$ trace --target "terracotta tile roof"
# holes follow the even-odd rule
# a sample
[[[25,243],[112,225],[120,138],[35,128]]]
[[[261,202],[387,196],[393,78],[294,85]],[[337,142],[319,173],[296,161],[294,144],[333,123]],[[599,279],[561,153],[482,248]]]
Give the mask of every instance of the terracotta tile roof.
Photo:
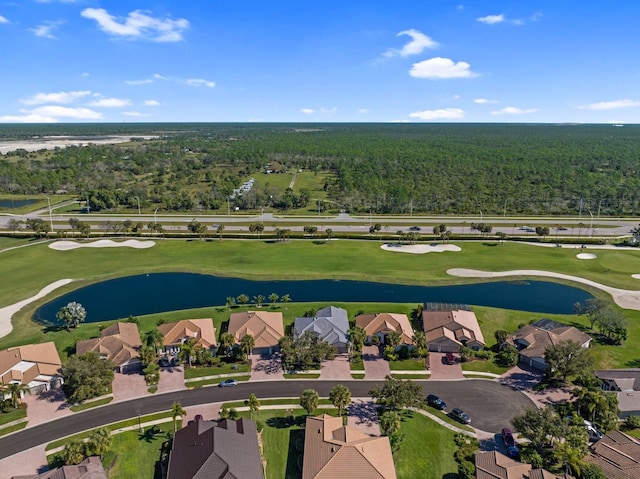
[[[354,479],[397,479],[388,437],[382,437],[370,436],[348,426],[342,426],[342,419],[326,415],[316,417],[307,417],[306,423],[302,479],[332,479],[340,477]]]
[[[229,324],[228,332],[233,335],[236,343],[240,342],[241,338],[248,334],[254,337],[256,348],[274,347],[278,346],[278,342],[284,335],[284,326],[282,313],[278,312],[254,311],[246,311],[248,312],[235,313],[231,314]]]
[[[179,345],[187,338],[193,338],[197,344],[207,349],[216,346],[216,330],[210,317],[205,319],[195,319],[183,320],[176,322],[161,324],[158,328],[164,337],[163,342],[164,346]]]
[[[197,420],[178,431],[175,435],[169,461],[167,473],[167,479],[263,479],[262,466],[257,437],[256,426],[254,422],[246,419],[234,420],[213,421]]]
[[[408,344],[413,344],[412,338],[414,333],[408,318],[405,314],[391,313],[376,313],[372,314],[362,314],[355,317],[356,326],[365,330],[368,337],[380,332],[395,331],[401,335],[401,343]]]
[[[23,384],[27,384],[38,377],[45,376],[55,376],[60,374],[59,370],[62,365],[58,352],[53,342],[45,342],[45,343],[26,345],[7,349],[0,352],[0,383],[5,384],[14,381],[18,381]]]
[[[142,345],[137,324],[124,322],[118,322],[108,327],[101,331],[101,337],[78,341],[76,344],[76,354],[81,355],[91,351],[96,351],[103,357],[111,361],[116,365],[121,365],[126,363],[131,360],[139,357],[139,350]]]
[[[598,441],[591,446],[590,455],[585,459],[590,463],[598,465],[603,471],[608,479],[636,479],[640,478],[640,441],[619,431],[612,431],[604,436]]]
[[[462,339],[468,343],[473,342],[477,342],[484,346],[485,342],[476,317],[472,311],[460,310],[436,311],[423,311],[422,316],[423,328],[428,342],[438,341],[439,338],[445,337],[462,345]]]

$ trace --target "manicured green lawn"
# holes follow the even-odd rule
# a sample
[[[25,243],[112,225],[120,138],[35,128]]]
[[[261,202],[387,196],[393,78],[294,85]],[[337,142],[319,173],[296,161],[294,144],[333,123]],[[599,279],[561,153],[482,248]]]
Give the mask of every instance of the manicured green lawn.
[[[163,433],[153,436],[135,431],[130,431],[112,436],[112,445],[109,452],[105,456],[102,463],[108,468],[108,477],[115,479],[152,479],[160,476],[156,474],[159,469],[156,464],[160,459],[162,445],[167,439],[167,432],[174,432],[172,423],[158,425]]]
[[[400,446],[394,457],[395,466],[398,479],[440,479],[457,476],[448,476],[448,474],[456,474],[457,466],[453,456],[455,450],[454,433],[422,415],[414,412],[404,412],[400,432],[404,437]]]
[[[473,360],[475,361],[461,363],[463,371],[470,371],[485,372],[497,374],[502,374],[506,372],[509,368],[499,366],[492,360]]]
[[[6,413],[0,413],[0,425],[7,424],[14,421],[27,417],[27,409],[16,409]]]
[[[74,412],[78,412],[95,407],[101,406],[109,403],[113,400],[113,396],[108,398],[106,398],[81,404],[76,405],[69,408]]]
[[[402,360],[390,361],[390,368],[393,372],[395,370],[398,371],[425,371],[424,360],[420,359],[408,359],[406,360]]]
[[[19,430],[23,429],[27,426],[28,422],[26,421],[12,426],[0,429],[0,436],[3,436]]]
[[[228,363],[222,363],[218,366],[206,367],[199,367],[185,368],[184,373],[185,380],[186,379],[224,374],[244,372],[248,372],[250,369],[248,365],[239,363],[232,364]]]

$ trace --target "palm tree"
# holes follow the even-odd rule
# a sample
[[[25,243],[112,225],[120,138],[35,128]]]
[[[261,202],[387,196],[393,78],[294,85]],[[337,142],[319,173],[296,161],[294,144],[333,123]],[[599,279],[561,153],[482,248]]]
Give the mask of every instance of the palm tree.
[[[191,339],[181,344],[181,348],[178,354],[179,359],[182,361],[187,361],[189,367],[193,366],[192,365],[192,358],[195,352],[196,346],[195,342]]]
[[[87,447],[90,451],[92,455],[97,455],[102,457],[106,451],[111,447],[112,439],[109,430],[105,428],[99,428],[92,432],[88,438]]]
[[[78,439],[70,440],[66,445],[62,453],[62,459],[65,465],[74,465],[78,464],[84,460],[86,456],[86,447],[83,441]]]
[[[291,299],[289,294],[284,294],[280,299],[282,303],[283,303],[286,305],[288,302],[291,302]],[[287,309],[289,309],[285,306],[285,310]]]
[[[265,299],[264,295],[260,294],[254,296],[253,301],[255,304],[257,308],[261,308],[263,304]]]
[[[311,415],[318,406],[319,402],[319,395],[317,391],[313,389],[305,389],[302,393],[300,397],[300,406],[306,410],[308,415]]]
[[[401,420],[400,416],[397,411],[385,411],[379,418],[379,424],[382,435],[391,436],[395,434],[400,428],[401,424]]]
[[[233,335],[227,332],[225,332],[220,334],[220,345],[222,349],[223,347],[224,353],[225,355],[229,355],[228,354],[235,341],[235,339]]]
[[[84,307],[79,303],[75,302],[70,302],[65,306],[60,309],[56,314],[56,318],[63,323],[68,332],[71,328],[75,328],[82,322],[86,319],[86,311]]]
[[[388,344],[391,346],[396,347],[400,344],[401,338],[401,334],[396,331],[390,331],[386,336]]]
[[[329,243],[331,242],[331,238],[333,237],[333,231],[331,228],[327,228],[325,231],[326,236]]]
[[[271,302],[271,305],[274,309],[276,304],[276,303],[279,298],[279,296],[278,294],[274,292],[269,295],[268,298]]]
[[[10,398],[13,408],[19,408],[23,394],[31,394],[31,391],[28,385],[17,383],[10,383],[2,387],[2,391],[10,395]]]
[[[222,234],[225,228],[226,227],[222,224],[221,224],[217,226],[216,232],[219,236],[219,240],[222,241]]]
[[[329,396],[331,403],[337,408],[339,412],[339,416],[342,417],[342,411],[350,404],[351,400],[351,393],[349,389],[345,386],[341,384],[338,384],[331,389]]]
[[[226,298],[226,306],[231,309],[231,308],[235,306],[236,302],[236,298],[230,296]]]
[[[354,327],[349,330],[351,344],[352,344],[355,351],[360,352],[362,351],[363,346],[366,339],[367,335],[364,329],[359,327]]]
[[[258,412],[260,408],[260,402],[254,393],[251,393],[247,401],[245,401],[246,406],[248,406],[250,414],[250,418],[252,421],[253,417],[253,414]]]
[[[174,402],[171,409],[172,418],[173,418],[174,429],[174,433],[176,432],[177,428],[177,419],[178,417],[183,418],[186,414],[186,412],[179,402]]]
[[[238,304],[243,305],[244,305],[249,302],[249,298],[248,295],[247,295],[243,293],[243,294],[238,295],[236,299]]]
[[[243,350],[247,357],[250,355],[255,345],[255,340],[253,336],[249,334],[245,334],[241,339],[240,344]]]

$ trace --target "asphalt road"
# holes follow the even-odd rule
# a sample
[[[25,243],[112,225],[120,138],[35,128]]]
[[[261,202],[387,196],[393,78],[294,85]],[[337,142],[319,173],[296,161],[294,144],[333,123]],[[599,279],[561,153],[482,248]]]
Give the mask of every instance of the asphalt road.
[[[313,388],[323,397],[328,396],[330,389],[337,383],[346,385],[354,397],[368,397],[368,391],[384,381],[363,381],[284,380],[284,381],[247,382],[231,388],[208,387],[150,396],[87,410],[46,423],[0,438],[0,459],[7,457],[43,443],[48,443],[61,437],[115,422],[170,409],[173,402],[180,402],[183,407],[222,401],[244,400],[253,392],[258,398],[281,397],[298,397],[304,389]],[[469,379],[461,381],[422,381],[425,394],[434,393],[447,402],[447,411],[458,406],[470,415],[473,426],[488,432],[498,433],[502,427],[508,426],[511,418],[534,406],[533,402],[523,394],[494,381]]]

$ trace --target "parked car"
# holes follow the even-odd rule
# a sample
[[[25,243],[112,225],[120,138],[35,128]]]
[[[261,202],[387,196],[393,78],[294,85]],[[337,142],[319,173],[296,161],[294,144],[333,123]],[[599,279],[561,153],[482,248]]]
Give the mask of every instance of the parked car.
[[[451,412],[451,416],[455,419],[463,424],[470,424],[471,420],[470,418],[465,412],[458,408],[454,408]]]
[[[219,387],[233,387],[237,386],[238,383],[237,380],[233,379],[226,379],[219,383]]]
[[[506,447],[511,446],[515,446],[515,441],[511,431],[509,428],[503,428],[501,432],[501,435]]]
[[[428,405],[429,405],[439,410],[444,410],[446,407],[446,403],[441,399],[437,396],[432,394],[429,394],[426,399]]]
[[[447,364],[455,364],[456,361],[454,356],[453,353],[449,352],[447,353],[446,354],[446,360]]]

